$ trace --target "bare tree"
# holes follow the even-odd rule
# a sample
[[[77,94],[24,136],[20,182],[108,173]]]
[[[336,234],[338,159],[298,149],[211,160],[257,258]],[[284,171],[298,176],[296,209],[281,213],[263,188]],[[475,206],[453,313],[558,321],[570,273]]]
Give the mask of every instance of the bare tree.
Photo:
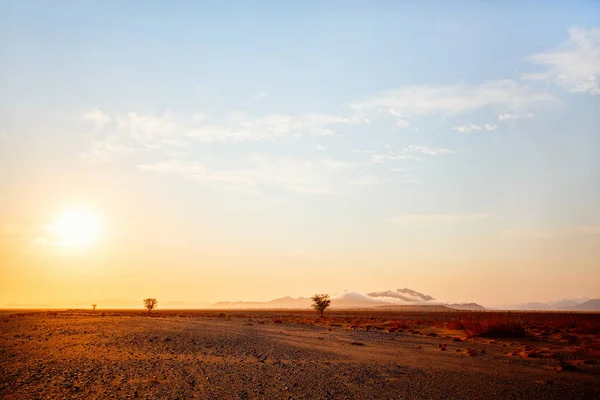
[[[149,312],[150,313],[157,305],[157,300],[153,298],[148,298],[143,300],[145,308],[147,308]]]
[[[319,313],[320,313],[321,318],[323,318],[325,309],[329,307],[331,302],[330,296],[327,294],[316,294],[311,298],[313,302],[312,307],[314,309]]]
[[[91,304],[92,307],[95,312],[97,305],[97,304]]]

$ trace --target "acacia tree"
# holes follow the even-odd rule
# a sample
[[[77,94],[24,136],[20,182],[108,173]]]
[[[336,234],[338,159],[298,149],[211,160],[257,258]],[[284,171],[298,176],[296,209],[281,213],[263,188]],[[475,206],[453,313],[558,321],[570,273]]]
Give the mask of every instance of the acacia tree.
[[[148,298],[143,300],[144,306],[148,309],[149,313],[157,306],[157,300],[154,298]]]
[[[91,305],[93,309],[93,311],[95,311],[97,306],[97,304],[91,304]]]
[[[329,307],[331,303],[330,295],[326,294],[316,294],[310,299],[313,301],[312,308],[316,310],[320,314],[321,318],[323,318],[325,309]]]

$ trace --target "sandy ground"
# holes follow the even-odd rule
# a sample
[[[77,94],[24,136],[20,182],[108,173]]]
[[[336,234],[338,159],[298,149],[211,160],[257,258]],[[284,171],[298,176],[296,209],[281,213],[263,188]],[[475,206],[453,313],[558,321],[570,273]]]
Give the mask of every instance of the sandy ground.
[[[239,316],[162,317],[150,318],[138,313],[107,315],[62,312],[0,315],[0,399],[73,399],[86,398],[109,399],[411,399],[600,399],[600,366],[594,362],[571,371],[558,368],[556,359],[512,357],[506,355],[508,343],[474,340],[455,342],[446,337],[430,337],[401,332],[369,331],[335,327],[282,323]],[[477,356],[469,356],[467,349],[477,349]],[[519,342],[509,346],[523,346]]]

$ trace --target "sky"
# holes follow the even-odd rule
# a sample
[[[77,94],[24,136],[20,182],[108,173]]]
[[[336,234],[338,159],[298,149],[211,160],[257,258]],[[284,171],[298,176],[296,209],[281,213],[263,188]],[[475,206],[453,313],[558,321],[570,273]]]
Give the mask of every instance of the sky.
[[[141,298],[156,297],[160,306],[204,305],[227,300],[263,301],[284,296],[309,296],[315,293],[365,292],[408,287],[447,301],[471,301],[489,305],[600,296],[600,3],[594,1],[412,2],[386,1],[277,2],[205,1],[111,1],[93,2],[8,0],[0,4],[0,306],[141,305]]]

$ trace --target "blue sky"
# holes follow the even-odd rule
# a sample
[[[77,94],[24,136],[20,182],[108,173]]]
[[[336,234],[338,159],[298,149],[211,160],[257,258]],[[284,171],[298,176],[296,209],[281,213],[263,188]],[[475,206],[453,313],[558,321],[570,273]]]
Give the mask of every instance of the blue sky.
[[[254,299],[348,289],[363,291],[409,287],[442,298],[497,303],[600,295],[598,264],[600,257],[600,130],[600,5],[591,1],[569,2],[314,2],[56,2],[7,1],[0,4],[0,203],[0,226],[4,226],[3,248],[12,261],[4,267],[11,275],[4,301],[18,301],[37,290],[33,282],[25,290],[16,283],[27,273],[43,271],[46,255],[52,260],[47,276],[62,276],[64,266],[80,262],[114,265],[92,272],[109,278],[125,263],[136,291],[160,291],[176,300],[209,302],[238,296]],[[101,247],[75,258],[38,247],[40,230],[58,211],[82,204],[93,209],[106,223]],[[132,277],[146,264],[159,271],[168,267],[176,277],[167,289],[154,278],[140,283]],[[200,299],[184,282],[206,276],[221,284],[207,285]],[[518,282],[509,295],[493,282]],[[119,292],[108,280],[97,292]],[[75,293],[55,301],[67,302],[84,295]]]

